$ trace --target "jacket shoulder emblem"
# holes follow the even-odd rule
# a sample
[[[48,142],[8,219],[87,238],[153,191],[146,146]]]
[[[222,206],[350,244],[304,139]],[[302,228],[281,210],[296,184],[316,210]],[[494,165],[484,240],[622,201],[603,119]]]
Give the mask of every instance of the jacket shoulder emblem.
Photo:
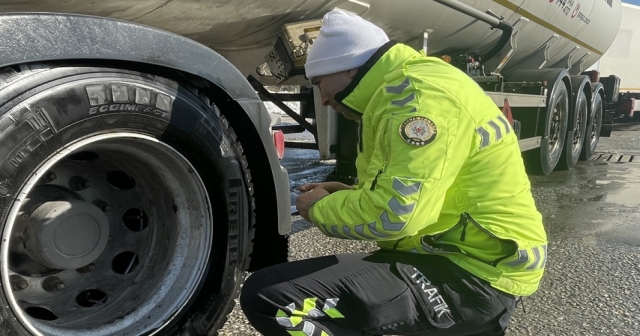
[[[429,144],[434,141],[437,135],[437,128],[434,122],[425,117],[419,116],[407,118],[400,126],[399,131],[402,140],[408,144],[415,146],[424,146]]]

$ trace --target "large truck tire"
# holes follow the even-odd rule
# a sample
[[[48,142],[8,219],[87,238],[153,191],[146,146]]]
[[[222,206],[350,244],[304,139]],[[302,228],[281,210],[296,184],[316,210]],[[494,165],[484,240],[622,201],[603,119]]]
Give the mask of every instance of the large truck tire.
[[[573,91],[571,102],[571,111],[568,122],[567,133],[564,146],[561,157],[556,168],[558,170],[567,170],[572,168],[578,161],[581,155],[583,147],[585,143],[585,137],[587,126],[587,121],[591,108],[591,84],[588,76],[571,76]]]
[[[580,158],[582,160],[588,160],[593,156],[596,150],[600,137],[604,113],[604,88],[602,84],[598,83],[594,87],[590,113],[587,120],[587,128],[585,138],[585,143],[582,150]]]
[[[19,65],[0,70],[0,260],[1,264],[0,335],[213,335],[225,323],[243,280],[243,263],[251,252],[253,233],[253,204],[249,170],[234,132],[216,106],[185,79],[169,72],[159,76],[139,66],[138,71],[87,65],[40,65]]]
[[[523,153],[523,158],[528,174],[548,175],[557,167],[565,144],[570,106],[569,100],[572,95],[572,87],[568,70],[559,68],[549,68],[547,69],[525,69],[517,70],[510,76],[509,81],[514,82],[540,82],[546,86],[547,98],[546,107],[539,112],[536,121],[528,122],[522,126],[526,134],[533,136],[541,136],[540,147]]]
[[[549,175],[555,168],[559,161],[565,142],[569,108],[569,94],[565,82],[561,80],[554,84],[548,96],[547,107],[540,119],[539,129],[543,132],[542,134],[541,147],[523,153],[523,157],[525,162],[528,173],[540,175]]]

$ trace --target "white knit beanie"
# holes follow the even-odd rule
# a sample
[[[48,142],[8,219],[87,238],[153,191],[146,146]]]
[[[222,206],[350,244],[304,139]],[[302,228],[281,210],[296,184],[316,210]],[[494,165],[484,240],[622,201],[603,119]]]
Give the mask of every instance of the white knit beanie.
[[[383,45],[390,40],[382,29],[357,15],[340,10],[334,10],[327,13],[323,18],[323,23],[318,36],[310,47],[305,65],[305,73],[308,78],[335,73],[360,67]]]

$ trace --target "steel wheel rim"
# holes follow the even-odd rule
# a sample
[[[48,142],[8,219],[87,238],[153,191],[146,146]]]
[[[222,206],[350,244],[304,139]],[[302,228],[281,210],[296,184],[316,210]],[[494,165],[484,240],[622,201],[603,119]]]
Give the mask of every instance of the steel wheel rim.
[[[151,137],[139,134],[122,132],[94,135],[65,146],[42,164],[25,184],[10,210],[3,234],[2,257],[2,280],[9,304],[19,321],[32,333],[38,335],[55,335],[72,333],[76,335],[135,335],[160,329],[172,321],[190,300],[203,277],[212,247],[213,220],[205,186],[195,170],[185,158],[173,148]],[[96,225],[82,225],[83,236],[100,237],[95,245],[87,244],[82,245],[98,249],[102,241],[104,221],[87,203],[99,199],[110,204],[107,216],[109,237],[103,251],[92,263],[96,267],[93,271],[82,273],[76,269],[68,269],[39,277],[15,272],[27,266],[33,268],[34,263],[16,257],[17,244],[21,242],[16,236],[17,231],[24,232],[25,213],[29,213],[29,228],[36,226],[33,221],[42,219],[33,209],[33,205],[42,203],[43,187],[50,197],[49,186],[42,186],[48,172],[58,171],[59,184],[71,185],[67,177],[85,163],[70,159],[79,153],[95,153],[106,162],[95,161],[94,169],[85,169],[86,179],[95,184],[75,193],[85,202],[84,206],[73,208],[77,201],[66,199],[59,202],[44,202],[37,210],[52,204],[54,209],[62,202],[71,203],[70,215],[61,219],[54,237],[59,237],[58,231],[65,233],[77,223],[66,218],[95,218]],[[115,179],[100,180],[99,176],[118,167],[138,184],[130,189],[117,189],[124,186]],[[50,243],[48,238],[29,235],[29,241],[39,240],[41,245],[54,244],[66,252],[77,244]],[[45,284],[54,275],[66,285],[61,289],[59,284]],[[22,248],[33,260],[48,257]],[[69,266],[87,256],[60,260]],[[54,320],[44,320],[46,309],[58,317]],[[29,285],[24,289],[19,289],[24,283],[16,281],[16,273]],[[100,291],[107,296],[102,303],[91,306],[93,301],[100,301]],[[165,197],[143,198],[146,192]],[[136,226],[136,212],[130,209],[143,210],[137,215],[141,226]],[[92,231],[86,227],[99,227]],[[124,195],[118,199],[112,195]],[[43,225],[35,231],[41,232]]]
[[[564,97],[561,97],[554,106],[549,126],[549,142],[548,147],[549,153],[551,158],[556,158],[561,154],[562,138],[561,130],[562,126],[562,121],[566,112],[566,108],[563,105]]]
[[[583,140],[580,130],[587,124],[583,117],[587,115],[587,107],[586,102],[583,95],[579,101],[581,105],[578,112],[576,116],[576,127],[574,131],[573,141],[572,148],[572,152],[575,156],[581,151]]]
[[[590,141],[590,147],[593,151],[597,143],[599,138],[598,129],[598,124],[600,120],[602,113],[602,106],[599,104],[595,104],[594,107],[594,112],[591,125],[590,126],[591,130]]]

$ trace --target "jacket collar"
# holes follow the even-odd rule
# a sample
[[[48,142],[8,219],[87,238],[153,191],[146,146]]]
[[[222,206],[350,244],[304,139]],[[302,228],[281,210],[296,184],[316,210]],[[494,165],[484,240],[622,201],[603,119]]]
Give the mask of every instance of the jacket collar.
[[[421,55],[416,51],[410,47],[391,40],[378,49],[358,71],[350,84],[343,90],[337,93],[335,97],[336,102],[347,107],[356,113],[362,115],[366,107],[373,96],[380,86],[384,84],[386,75],[391,72],[398,69],[410,58]]]

